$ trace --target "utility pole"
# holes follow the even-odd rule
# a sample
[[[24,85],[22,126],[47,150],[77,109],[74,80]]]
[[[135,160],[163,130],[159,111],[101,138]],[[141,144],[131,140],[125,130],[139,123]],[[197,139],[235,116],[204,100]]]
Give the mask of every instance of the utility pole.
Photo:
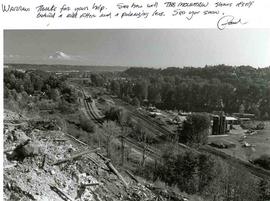
[[[145,163],[147,147],[146,142],[146,136],[144,132],[143,133],[143,152],[142,159],[142,163],[141,164],[143,168],[145,164]]]
[[[121,136],[121,154],[122,152],[121,157],[121,165],[124,166],[124,138],[125,137]]]

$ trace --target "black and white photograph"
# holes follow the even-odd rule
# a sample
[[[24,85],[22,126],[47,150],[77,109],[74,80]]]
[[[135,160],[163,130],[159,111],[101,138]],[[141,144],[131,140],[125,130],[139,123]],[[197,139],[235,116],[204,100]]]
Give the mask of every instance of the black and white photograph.
[[[222,30],[214,29],[3,29],[3,200],[20,201],[36,200],[41,201],[265,201],[270,200],[270,29],[251,29],[229,28]]]

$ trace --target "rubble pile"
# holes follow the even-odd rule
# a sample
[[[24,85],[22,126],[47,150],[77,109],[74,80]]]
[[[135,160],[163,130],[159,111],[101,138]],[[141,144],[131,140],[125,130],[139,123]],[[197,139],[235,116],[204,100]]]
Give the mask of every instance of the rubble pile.
[[[4,113],[4,120],[6,121],[10,121],[14,120],[12,121],[17,121],[23,119],[25,119],[25,117],[20,114],[9,110],[5,110]]]
[[[28,131],[27,126],[22,128],[11,124],[5,124],[4,131],[4,200],[52,200],[56,201],[69,200],[74,200],[115,201],[119,200],[133,201],[170,200],[181,201],[186,199],[179,196],[160,190],[155,189],[149,185],[145,185],[137,182],[123,171],[120,174],[110,161],[103,157],[99,149],[87,146],[74,140],[61,131],[57,130],[35,129]]]

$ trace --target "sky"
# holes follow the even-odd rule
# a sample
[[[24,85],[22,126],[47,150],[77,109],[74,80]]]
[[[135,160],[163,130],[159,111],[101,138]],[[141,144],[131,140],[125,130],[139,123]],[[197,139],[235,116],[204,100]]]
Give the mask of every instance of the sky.
[[[235,66],[242,65],[249,65],[255,67],[266,67],[270,66],[270,29],[229,29],[220,31],[216,29],[132,29],[126,30],[122,29],[86,30],[4,30],[4,63],[11,63],[52,64],[92,65],[121,66],[155,67],[159,68],[168,67],[182,67],[186,66],[201,67],[208,65],[226,64]]]

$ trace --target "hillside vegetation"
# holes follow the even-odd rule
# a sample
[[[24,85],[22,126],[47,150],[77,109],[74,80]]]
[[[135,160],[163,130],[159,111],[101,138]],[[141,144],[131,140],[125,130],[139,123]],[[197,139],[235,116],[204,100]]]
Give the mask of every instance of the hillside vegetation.
[[[125,100],[135,103],[136,102],[141,104],[146,101],[162,109],[176,109],[185,111],[202,112],[209,112],[222,110],[228,113],[242,112],[253,113],[260,119],[269,119],[270,109],[270,68],[255,69],[249,66],[241,66],[237,67],[222,65],[216,66],[207,66],[203,68],[191,68],[193,67],[177,68],[172,67],[164,69],[142,68],[130,68],[121,73],[121,79],[116,78],[111,81],[110,88],[114,93]]]

